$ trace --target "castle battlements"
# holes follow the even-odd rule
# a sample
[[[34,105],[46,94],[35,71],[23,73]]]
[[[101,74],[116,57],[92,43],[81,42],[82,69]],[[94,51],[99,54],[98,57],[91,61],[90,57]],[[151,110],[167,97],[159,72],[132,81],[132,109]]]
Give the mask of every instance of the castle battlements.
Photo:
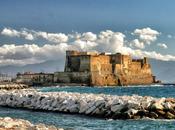
[[[148,62],[148,58],[138,59],[134,59],[129,55],[124,55],[120,53],[113,54],[105,53],[99,53],[85,52],[71,51],[67,51],[66,54],[66,58],[65,67],[64,71],[68,73],[87,72],[90,74],[90,84],[97,85],[113,85],[117,84],[121,85],[134,84],[149,84],[154,82],[154,78],[153,78],[150,64]]]
[[[134,85],[151,84],[155,82],[155,77],[152,73],[151,66],[148,61],[148,58],[144,57],[143,59],[134,59],[129,55],[124,55],[120,53],[110,54],[112,53],[107,53],[101,52],[103,53],[93,52],[82,52],[71,50],[67,50],[66,53],[64,72],[56,72],[53,74],[45,74],[43,77],[43,74],[39,74],[30,76],[30,74],[27,75],[27,79],[25,73],[19,76],[24,77],[29,81],[30,81],[31,76],[36,83],[36,81],[40,82],[40,81],[44,82],[48,80],[47,79],[49,76],[49,81],[56,83],[68,83],[68,84],[72,83],[85,84],[95,86],[104,86],[125,85]]]

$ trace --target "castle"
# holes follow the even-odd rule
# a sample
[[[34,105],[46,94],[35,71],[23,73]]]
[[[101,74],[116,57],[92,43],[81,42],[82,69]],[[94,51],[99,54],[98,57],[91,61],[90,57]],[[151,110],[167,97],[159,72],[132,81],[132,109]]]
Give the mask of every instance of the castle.
[[[83,83],[88,84],[94,86],[94,85],[101,86],[125,85],[134,85],[147,84],[151,84],[155,82],[155,75],[154,77],[151,70],[151,66],[148,62],[148,60],[146,57],[142,59],[132,59],[131,56],[127,55],[122,55],[121,53],[111,54],[102,53],[90,52],[67,51],[66,51],[66,59],[64,72],[58,72],[54,74],[54,81],[57,82],[64,82]]]
[[[151,70],[151,66],[148,62],[148,60],[146,57],[142,59],[133,59],[128,55],[124,55],[120,53],[112,54],[105,53],[89,52],[81,52],[70,50],[66,52],[66,56],[64,72],[46,73],[30,73],[18,74],[17,77],[18,81],[25,83],[25,81],[30,82],[35,82],[43,84],[48,82],[49,80],[50,82],[49,83],[62,83],[69,84],[73,83],[78,84],[83,84],[91,86],[110,86],[121,85],[119,86],[126,85],[139,85],[150,84],[155,83],[155,75],[154,77]],[[47,81],[47,77],[49,77],[49,78]]]

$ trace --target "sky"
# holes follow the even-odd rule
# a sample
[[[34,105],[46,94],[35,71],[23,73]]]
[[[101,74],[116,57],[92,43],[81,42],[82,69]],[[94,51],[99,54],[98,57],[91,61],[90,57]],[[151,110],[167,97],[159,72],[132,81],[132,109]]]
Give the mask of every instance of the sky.
[[[50,60],[59,60],[63,62],[66,50],[71,49],[85,51],[96,51],[100,52],[102,51],[114,53],[119,52],[132,55],[134,57],[138,58],[146,56],[147,57],[162,60],[171,61],[175,61],[175,50],[174,52],[175,44],[175,15],[174,17],[175,10],[174,6],[175,2],[174,0],[102,0],[28,0],[1,0],[0,3],[0,66],[13,65],[22,65],[40,63]]]

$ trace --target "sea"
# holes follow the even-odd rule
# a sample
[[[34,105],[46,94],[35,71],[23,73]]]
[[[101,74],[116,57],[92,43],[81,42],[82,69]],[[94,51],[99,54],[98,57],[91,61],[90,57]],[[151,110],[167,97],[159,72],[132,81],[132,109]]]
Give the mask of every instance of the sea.
[[[71,114],[67,114],[52,112],[35,111],[31,110],[16,109],[12,108],[0,107],[0,116],[3,117],[7,117],[20,118],[28,120],[35,124],[42,123],[49,125],[54,125],[58,127],[64,128],[66,130],[175,130],[175,120],[160,119],[156,120],[152,119],[127,120],[120,120],[104,119],[92,117],[90,117],[83,115]],[[175,99],[175,86],[171,85],[152,85],[150,86],[137,86],[115,87],[93,87],[71,86],[67,86],[62,87],[58,86],[46,87],[39,87],[35,88],[39,91],[44,92],[57,92],[64,91],[69,92],[90,93],[100,94],[121,95],[135,95],[159,97],[174,97]]]

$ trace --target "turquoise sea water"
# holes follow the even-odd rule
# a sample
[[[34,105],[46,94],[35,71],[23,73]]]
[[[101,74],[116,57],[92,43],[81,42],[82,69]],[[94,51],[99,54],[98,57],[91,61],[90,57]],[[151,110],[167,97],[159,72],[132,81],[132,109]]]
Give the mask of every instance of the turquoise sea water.
[[[156,85],[158,86],[155,85],[151,86],[139,86],[121,87],[81,87],[77,86],[73,87],[47,87],[39,88],[40,91],[45,92],[55,92],[64,91],[71,92],[88,93],[92,93],[99,94],[104,93],[102,94],[119,95],[131,95],[135,94],[143,96],[163,97],[175,97],[175,86],[170,86]]]
[[[146,119],[140,120],[108,120],[89,117],[86,116],[76,115],[58,113],[48,112],[39,112],[28,110],[17,109],[11,108],[2,108],[1,106],[0,111],[0,117],[7,116],[26,119],[34,123],[44,123],[50,125],[54,125],[62,127],[69,130],[175,130],[175,120],[150,120]],[[38,88],[39,91],[47,92],[50,91],[54,91],[52,92],[59,91],[77,92],[84,93],[100,93],[116,95],[130,95],[134,94],[141,95],[145,96],[146,95],[157,97],[175,97],[175,86],[150,86],[144,87],[146,86],[129,87],[123,88],[119,87],[113,88],[98,88],[80,87],[76,86],[78,87],[52,87]]]

